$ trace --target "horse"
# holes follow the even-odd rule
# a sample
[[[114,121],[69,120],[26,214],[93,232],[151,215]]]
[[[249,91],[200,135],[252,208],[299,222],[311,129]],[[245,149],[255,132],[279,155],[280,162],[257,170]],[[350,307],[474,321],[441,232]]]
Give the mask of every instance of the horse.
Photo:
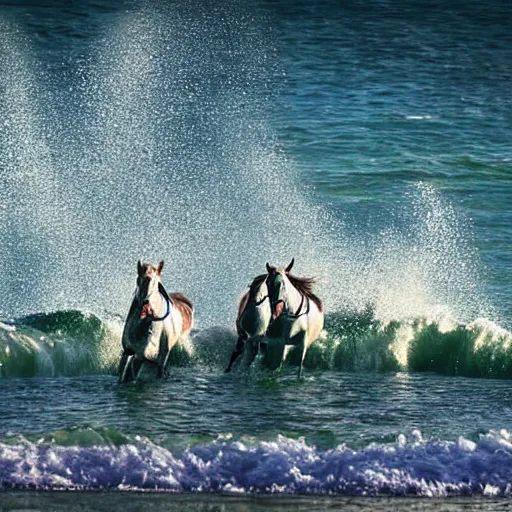
[[[267,275],[263,274],[256,277],[249,286],[249,290],[243,295],[239,303],[236,324],[238,339],[225,372],[230,372],[232,366],[237,359],[242,353],[248,341],[249,343],[250,351],[248,359],[248,366],[252,363],[258,352],[260,343],[266,334],[271,318],[271,313],[268,292],[266,284]]]
[[[157,367],[157,375],[163,378],[170,353],[179,340],[191,331],[193,324],[194,308],[190,300],[180,293],[168,294],[161,281],[161,275],[164,264],[161,260],[157,267],[138,261],[137,268],[138,273],[135,293],[125,323],[122,336],[122,342],[123,352],[119,367],[119,382],[125,382],[131,380],[135,380],[143,363],[147,363]]]
[[[303,370],[303,365],[307,350],[322,332],[324,321],[324,310],[322,302],[312,291],[312,287],[315,282],[314,278],[302,278],[289,274],[294,264],[294,258],[286,268],[266,265],[267,271],[266,281],[268,292],[272,317],[266,334],[267,350],[267,363],[272,362],[268,359],[276,349],[282,353],[280,365],[283,365],[290,350],[294,345],[300,349],[300,363],[297,377],[301,378]]]

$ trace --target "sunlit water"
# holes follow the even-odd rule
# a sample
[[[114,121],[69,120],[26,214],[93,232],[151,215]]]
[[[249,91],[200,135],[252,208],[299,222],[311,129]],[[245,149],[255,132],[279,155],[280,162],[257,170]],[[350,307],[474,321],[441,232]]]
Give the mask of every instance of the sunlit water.
[[[183,2],[144,2],[34,5],[0,2],[0,256],[2,262],[0,318],[0,488],[83,489],[145,489],[302,494],[505,495],[512,494],[512,400],[507,379],[512,378],[511,317],[511,101],[512,17],[507,5],[452,2],[438,8],[389,2],[356,2],[341,8],[332,2]],[[294,364],[272,375],[257,363],[251,371],[222,374],[234,342],[233,325],[237,302],[252,277],[264,271],[265,261],[284,265],[294,256],[298,275],[315,275],[327,312],[326,331],[308,354],[304,380],[296,381]],[[165,260],[164,281],[169,289],[183,291],[196,305],[197,328],[186,352],[175,354],[166,380],[118,386],[115,375],[123,319],[131,300],[137,259]]]

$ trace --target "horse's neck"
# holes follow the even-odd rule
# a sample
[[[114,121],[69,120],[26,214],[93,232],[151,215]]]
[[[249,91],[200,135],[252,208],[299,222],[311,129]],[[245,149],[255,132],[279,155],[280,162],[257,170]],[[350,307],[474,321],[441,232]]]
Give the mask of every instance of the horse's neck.
[[[128,312],[127,319],[131,318],[131,317],[137,313],[137,308],[138,310],[139,303],[136,296],[134,295],[133,299]]]
[[[253,300],[256,304],[261,303],[264,298],[268,296],[268,291],[265,282],[263,282],[258,288],[254,295]]]
[[[300,306],[303,300],[303,297],[301,293],[291,282],[286,276],[285,278],[285,282],[286,296],[288,308],[291,312],[295,313]]]
[[[160,317],[164,316],[167,310],[167,299],[159,292],[155,295],[159,298],[154,302],[158,302],[158,306],[155,305],[154,309],[155,313],[158,313],[158,317]]]

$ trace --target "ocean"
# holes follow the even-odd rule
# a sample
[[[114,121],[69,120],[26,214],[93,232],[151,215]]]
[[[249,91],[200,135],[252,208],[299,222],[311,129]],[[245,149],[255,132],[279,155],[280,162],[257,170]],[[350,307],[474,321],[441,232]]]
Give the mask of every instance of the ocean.
[[[0,509],[92,507],[174,507],[178,510],[303,510],[440,509],[452,510],[505,508],[512,492],[512,305],[510,284],[512,276],[512,6],[498,1],[246,1],[227,0],[24,2],[0,0],[0,349]],[[286,265],[294,257],[296,275],[317,278],[316,290],[326,306],[325,330],[306,355],[304,379],[296,380],[297,355],[278,373],[267,371],[259,358],[248,371],[223,372],[236,341],[234,326],[238,301],[255,275],[265,272],[265,264]],[[138,261],[164,262],[163,281],[168,290],[183,292],[196,306],[192,336],[173,352],[167,378],[119,385],[116,376],[123,324],[134,292]],[[70,506],[65,491],[75,490],[76,501]]]

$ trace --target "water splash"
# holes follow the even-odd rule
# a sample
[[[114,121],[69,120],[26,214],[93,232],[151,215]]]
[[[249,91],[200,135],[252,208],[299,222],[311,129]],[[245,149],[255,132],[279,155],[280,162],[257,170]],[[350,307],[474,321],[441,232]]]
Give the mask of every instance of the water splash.
[[[428,371],[447,375],[512,379],[512,334],[486,319],[479,319],[467,325],[441,324],[423,318],[385,323],[376,318],[373,311],[327,314],[326,333],[308,349],[304,367],[312,371],[393,372],[400,371],[417,372]],[[102,321],[95,315],[74,310],[26,316],[11,324],[0,323],[0,378],[17,377],[115,374],[120,359],[122,322],[120,318],[112,317]],[[220,372],[225,368],[237,338],[231,329],[217,326],[195,331],[172,351],[169,361],[171,375],[175,366],[204,367]],[[269,376],[260,356],[253,366],[254,376],[257,380],[259,375]],[[299,365],[300,353],[292,351],[288,359],[289,365]],[[236,371],[246,371],[242,366]]]
[[[0,377],[5,378],[13,377],[93,375],[98,374],[113,374],[117,369],[120,353],[120,330],[121,324],[114,319],[103,321],[92,314],[71,310],[45,314],[36,314],[21,318],[12,325],[0,323]]]
[[[481,291],[478,262],[464,218],[432,186],[416,185],[388,211],[389,221],[385,230],[353,230],[340,213],[322,206],[282,150],[270,119],[281,76],[271,26],[264,12],[228,1],[200,6],[185,1],[168,6],[133,8],[114,15],[102,36],[88,44],[78,66],[60,77],[51,76],[32,58],[31,42],[15,27],[2,31],[2,57],[6,73],[2,76],[3,144],[0,159],[5,195],[0,221],[0,237],[6,268],[0,286],[4,300],[3,317],[70,307],[124,314],[131,298],[136,259],[167,260],[164,277],[170,288],[184,291],[196,304],[199,325],[232,325],[238,298],[252,277],[263,270],[265,261],[282,264],[296,256],[298,273],[319,276],[319,291],[329,312],[349,308],[361,311],[370,303],[381,322],[422,317],[447,317],[466,322],[492,313]]]
[[[5,316],[29,308],[33,310],[48,307],[47,296],[56,299],[57,305],[63,301],[65,290],[57,290],[53,281],[55,274],[69,276],[69,261],[63,258],[59,247],[63,244],[77,246],[73,236],[79,229],[62,188],[54,153],[47,143],[47,131],[51,129],[51,116],[45,108],[37,82],[42,73],[26,45],[26,41],[17,28],[5,20],[0,20],[0,66],[3,70],[0,80],[0,115],[1,121],[0,168],[0,179],[2,194],[0,205],[0,258],[5,264],[2,281],[2,290],[5,306],[1,313]]]

